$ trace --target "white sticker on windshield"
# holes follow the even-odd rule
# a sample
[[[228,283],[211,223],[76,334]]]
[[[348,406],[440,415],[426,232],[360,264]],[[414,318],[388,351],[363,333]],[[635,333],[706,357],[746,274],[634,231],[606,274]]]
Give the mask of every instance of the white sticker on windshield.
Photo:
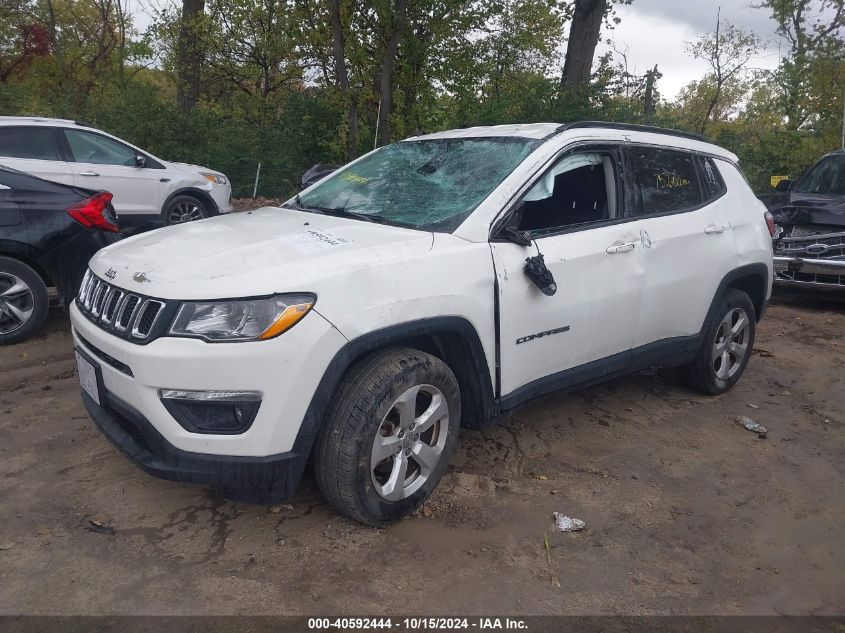
[[[323,229],[310,229],[305,231],[283,237],[282,240],[288,242],[300,250],[307,252],[312,252],[340,246],[347,244],[352,243],[352,240],[335,235]]]

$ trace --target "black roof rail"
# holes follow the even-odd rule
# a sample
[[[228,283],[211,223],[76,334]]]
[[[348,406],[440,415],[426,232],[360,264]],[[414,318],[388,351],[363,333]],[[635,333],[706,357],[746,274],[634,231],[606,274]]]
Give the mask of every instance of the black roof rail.
[[[556,132],[561,132],[572,129],[595,128],[606,128],[611,129],[653,133],[681,137],[704,142],[710,142],[702,135],[694,133],[671,129],[645,125],[616,122],[588,121],[578,121],[569,123],[563,124],[557,128]]]

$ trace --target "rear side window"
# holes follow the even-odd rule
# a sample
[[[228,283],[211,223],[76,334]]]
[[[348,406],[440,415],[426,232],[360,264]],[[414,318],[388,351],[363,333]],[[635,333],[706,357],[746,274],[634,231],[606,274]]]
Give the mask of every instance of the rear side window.
[[[698,156],[701,173],[701,180],[706,200],[709,203],[722,196],[727,191],[726,186],[716,165],[713,158]]]
[[[691,153],[679,151],[644,147],[634,147],[627,150],[629,168],[628,187],[626,187],[626,197],[627,215],[632,216],[648,216],[682,211],[702,205],[703,199],[695,158]]]
[[[0,157],[7,157],[24,159],[59,160],[54,138],[53,129],[46,127],[0,127]]]
[[[102,135],[85,131],[67,129],[64,133],[70,147],[74,161],[78,163],[131,166],[135,166],[136,152],[129,147]]]

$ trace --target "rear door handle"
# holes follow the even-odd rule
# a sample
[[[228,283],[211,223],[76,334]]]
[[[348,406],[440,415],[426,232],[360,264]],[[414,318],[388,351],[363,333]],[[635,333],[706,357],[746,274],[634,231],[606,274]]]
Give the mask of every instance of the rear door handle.
[[[709,224],[704,230],[705,234],[720,234],[724,232],[726,226],[720,225]]]
[[[614,243],[606,249],[607,254],[612,254],[623,253],[632,251],[635,247],[635,243]]]
[[[93,176],[97,176],[101,175],[97,172],[95,172],[90,170],[88,171],[82,172],[81,171],[79,175],[84,176],[89,176],[89,177]]]

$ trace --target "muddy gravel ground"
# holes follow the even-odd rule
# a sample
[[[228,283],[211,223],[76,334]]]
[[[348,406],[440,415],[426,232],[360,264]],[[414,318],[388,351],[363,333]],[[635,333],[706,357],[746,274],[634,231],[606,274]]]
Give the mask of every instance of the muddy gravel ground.
[[[841,614],[845,612],[845,476],[844,303],[792,296],[776,300],[759,329],[755,354],[740,384],[723,397],[703,398],[678,386],[671,372],[651,370],[577,393],[545,397],[518,410],[500,426],[484,432],[463,432],[452,468],[422,512],[388,529],[366,528],[340,516],[323,502],[309,474],[291,504],[267,508],[224,501],[205,488],[156,480],[142,473],[101,437],[81,405],[66,315],[55,309],[43,333],[28,343],[0,349],[0,614],[609,614]],[[565,534],[550,531],[555,510],[585,520],[585,531]],[[770,427],[765,440],[735,424],[737,415],[747,415]]]

